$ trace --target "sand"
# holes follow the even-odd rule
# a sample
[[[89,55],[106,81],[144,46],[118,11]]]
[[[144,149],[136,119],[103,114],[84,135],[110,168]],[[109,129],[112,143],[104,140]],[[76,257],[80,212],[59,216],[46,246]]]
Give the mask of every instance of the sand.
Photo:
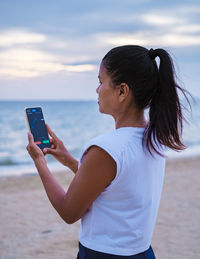
[[[40,180],[39,176],[22,176],[18,177],[0,177],[0,259],[22,259],[26,258],[49,259],[53,258],[58,259],[75,259],[78,251],[78,234],[80,222],[70,225],[67,224],[61,219],[48,200]],[[200,158],[189,159],[173,161],[167,161],[166,173],[162,197],[159,212],[155,229],[153,236],[152,245],[156,254],[157,259],[195,259],[200,258],[200,226],[199,222],[200,218]],[[55,173],[55,176],[62,185],[66,189],[74,174],[66,170],[66,172]]]

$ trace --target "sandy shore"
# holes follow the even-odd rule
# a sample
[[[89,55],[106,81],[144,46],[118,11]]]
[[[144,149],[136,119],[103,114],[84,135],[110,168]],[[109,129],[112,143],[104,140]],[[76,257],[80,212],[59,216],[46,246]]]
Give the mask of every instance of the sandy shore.
[[[42,258],[49,259],[53,258],[58,259],[75,259],[77,254],[79,222],[69,225],[62,221],[51,205],[47,198],[40,180],[38,176],[22,176],[18,177],[0,178],[0,259],[11,259]],[[200,216],[200,158],[171,161],[167,161],[166,175],[159,213],[156,226],[153,237],[152,245],[156,253],[157,259],[193,259],[200,258],[200,226],[199,222]],[[56,178],[66,189],[73,176],[72,172],[61,172],[55,174]]]

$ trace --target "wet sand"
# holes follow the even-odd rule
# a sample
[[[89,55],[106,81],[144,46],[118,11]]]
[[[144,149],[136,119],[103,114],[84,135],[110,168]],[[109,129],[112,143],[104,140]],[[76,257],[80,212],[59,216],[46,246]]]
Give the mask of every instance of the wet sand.
[[[39,177],[37,176],[22,176],[18,177],[0,177],[0,259],[21,259],[32,258],[45,259],[75,259],[78,251],[78,234],[80,222],[70,225],[67,224],[61,219],[48,200]],[[166,173],[163,192],[158,216],[152,242],[152,246],[158,259],[193,259],[200,258],[200,226],[199,222],[200,216],[200,158],[186,159],[185,160],[167,161]],[[66,190],[73,176],[71,172],[58,172],[54,175]]]

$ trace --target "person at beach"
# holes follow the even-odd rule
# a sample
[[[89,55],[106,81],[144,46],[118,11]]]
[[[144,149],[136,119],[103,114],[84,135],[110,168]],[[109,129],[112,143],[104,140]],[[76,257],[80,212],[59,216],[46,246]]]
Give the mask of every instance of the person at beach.
[[[181,138],[183,115],[178,93],[178,89],[186,96],[184,90],[176,83],[173,63],[169,54],[163,49],[147,49],[143,47],[134,45],[115,47],[107,53],[102,60],[99,71],[99,85],[96,90],[98,96],[99,112],[113,116],[115,123],[115,127],[112,131],[92,139],[84,148],[79,162],[70,154],[62,142],[47,124],[47,129],[51,139],[51,148],[41,150],[34,142],[32,134],[28,133],[29,142],[27,149],[34,162],[40,176],[49,199],[55,209],[65,222],[71,224],[81,219],[81,227],[79,237],[79,251],[77,258],[81,259],[126,258],[142,258],[151,259],[156,257],[151,246],[151,241],[159,206],[165,170],[165,148],[167,147],[177,151],[185,148]],[[46,153],[53,155],[58,161],[72,170],[75,174],[67,192],[59,184],[49,170],[45,158]],[[148,111],[149,117],[145,118],[144,110]]]

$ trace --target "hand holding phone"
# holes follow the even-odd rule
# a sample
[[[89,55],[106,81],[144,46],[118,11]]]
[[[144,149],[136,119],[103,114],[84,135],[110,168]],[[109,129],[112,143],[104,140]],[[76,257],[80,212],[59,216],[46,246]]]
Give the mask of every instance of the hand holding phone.
[[[67,149],[64,144],[51,129],[48,124],[46,124],[47,130],[51,138],[50,143],[51,141],[51,148],[45,148],[43,151],[44,154],[50,154],[54,156],[54,158],[65,166],[69,167],[73,172],[76,172],[78,169],[78,161],[71,155]]]
[[[51,148],[45,148],[43,151],[44,154],[50,154],[55,157],[55,159],[59,161],[61,163],[66,166],[68,166],[69,162],[70,160],[71,162],[72,157],[63,143],[56,135],[51,129],[48,124],[46,124],[47,130],[50,136],[51,136],[51,141],[50,139],[51,144]]]
[[[34,107],[32,108],[27,108],[25,109],[26,115],[27,120],[30,131],[32,133],[35,144],[37,144],[42,150],[43,155],[48,154],[50,154],[54,156],[59,162],[68,167],[73,171],[76,172],[78,169],[78,161],[72,157],[63,143],[50,128],[47,124],[46,126],[44,119],[41,107]],[[32,156],[33,160],[35,156],[32,153],[30,149],[30,143],[32,140],[32,136],[29,136],[29,143],[28,148],[29,154]],[[49,139],[48,132],[51,137],[51,140]],[[36,155],[39,155],[37,150]]]
[[[43,113],[41,107],[34,107],[30,108],[26,108],[25,111],[29,129],[33,136],[35,144],[37,144],[40,148],[41,149],[46,148],[50,148],[50,141],[46,127],[44,118]]]

